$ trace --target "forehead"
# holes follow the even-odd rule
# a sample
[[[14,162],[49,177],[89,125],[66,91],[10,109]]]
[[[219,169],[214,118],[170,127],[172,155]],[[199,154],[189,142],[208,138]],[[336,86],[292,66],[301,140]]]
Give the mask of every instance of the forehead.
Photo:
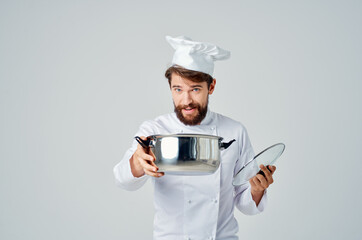
[[[200,85],[204,87],[207,87],[207,82],[203,81],[204,82],[196,82],[186,78],[184,78],[177,74],[173,73],[172,72],[171,79],[171,87],[175,85],[182,86],[187,86]]]

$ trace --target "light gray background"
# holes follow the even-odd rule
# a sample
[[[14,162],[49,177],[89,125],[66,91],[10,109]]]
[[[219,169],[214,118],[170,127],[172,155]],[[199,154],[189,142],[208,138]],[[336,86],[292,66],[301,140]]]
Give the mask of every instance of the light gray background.
[[[129,146],[141,122],[173,110],[167,83],[163,75],[171,60],[173,51],[164,39],[165,35],[177,36],[185,35],[199,41],[211,42],[231,51],[231,59],[216,63],[215,77],[217,81],[216,89],[210,100],[211,109],[240,121],[247,127],[256,153],[275,142],[285,142],[287,149],[277,165],[274,184],[270,187],[268,208],[263,214],[250,217],[234,211],[240,227],[239,235],[244,239],[362,239],[360,223],[362,213],[360,178],[362,131],[362,72],[361,68],[362,52],[362,1],[107,1],[2,1],[0,8],[0,240],[25,239],[151,239],[153,219],[152,186],[150,182],[137,192],[127,192],[115,187],[112,169]]]

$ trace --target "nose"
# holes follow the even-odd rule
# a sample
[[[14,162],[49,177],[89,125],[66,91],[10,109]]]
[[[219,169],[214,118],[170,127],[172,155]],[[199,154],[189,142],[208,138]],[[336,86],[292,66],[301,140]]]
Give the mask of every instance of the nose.
[[[192,103],[193,101],[191,94],[188,92],[184,92],[182,99],[182,104],[184,105],[188,105]]]

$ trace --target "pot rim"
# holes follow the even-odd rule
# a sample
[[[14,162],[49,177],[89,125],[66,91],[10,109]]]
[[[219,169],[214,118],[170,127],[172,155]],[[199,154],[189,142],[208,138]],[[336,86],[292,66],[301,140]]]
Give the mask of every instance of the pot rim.
[[[190,133],[180,133],[176,134],[166,134],[164,135],[160,134],[152,135],[148,136],[148,138],[155,139],[167,137],[195,137],[200,138],[204,137],[206,138],[210,138],[219,139],[217,140],[222,141],[223,139],[222,137],[215,135],[198,134]]]

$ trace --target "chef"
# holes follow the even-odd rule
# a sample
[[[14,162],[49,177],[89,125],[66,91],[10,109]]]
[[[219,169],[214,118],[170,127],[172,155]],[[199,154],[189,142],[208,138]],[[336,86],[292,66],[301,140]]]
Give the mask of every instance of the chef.
[[[269,171],[265,166],[259,165],[265,176],[258,174],[250,179],[247,184],[235,187],[232,184],[233,177],[246,162],[254,157],[254,152],[245,127],[239,122],[210,110],[208,106],[208,99],[215,89],[216,81],[213,77],[214,61],[228,59],[231,53],[211,43],[197,42],[183,36],[175,37],[166,36],[166,40],[175,50],[171,66],[167,69],[165,76],[168,80],[174,105],[174,112],[143,122],[135,136],[140,136],[144,139],[148,135],[185,133],[204,134],[222,136],[225,142],[235,139],[236,140],[231,146],[220,153],[220,167],[211,175],[193,176],[170,175],[158,171],[158,166],[154,163],[155,158],[151,155],[134,140],[131,147],[127,150],[122,159],[113,169],[117,185],[123,189],[133,191],[143,186],[148,179],[152,180],[154,187],[154,201],[155,211],[153,240],[201,240],[210,239],[225,240],[238,239],[238,224],[234,216],[234,207],[238,208],[243,213],[249,215],[257,214],[264,211],[267,199],[266,192],[269,185],[273,183],[273,175],[276,166],[269,166]]]

